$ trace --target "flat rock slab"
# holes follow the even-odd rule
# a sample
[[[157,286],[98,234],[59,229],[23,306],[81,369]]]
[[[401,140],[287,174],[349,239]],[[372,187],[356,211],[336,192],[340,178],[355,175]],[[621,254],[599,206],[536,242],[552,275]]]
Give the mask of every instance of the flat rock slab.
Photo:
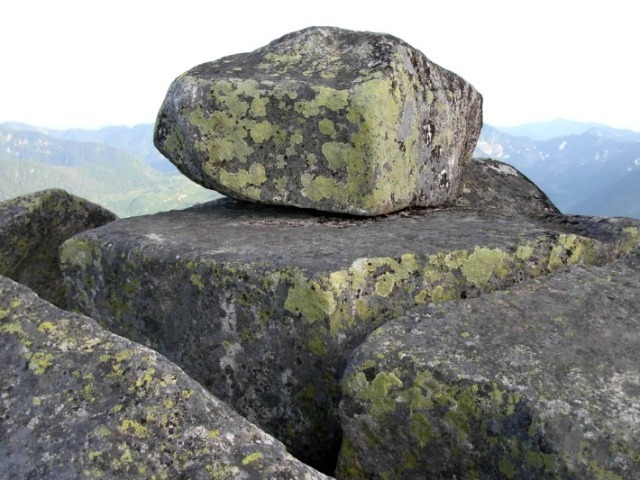
[[[154,139],[156,147],[193,181],[231,197],[268,204],[292,206],[367,216],[387,213],[411,206],[435,206],[453,198],[458,189],[460,169],[470,158],[482,126],[482,98],[473,87],[456,75],[431,62],[419,51],[393,36],[325,27],[314,27],[289,34],[255,51],[231,56],[193,68],[174,81],[159,112]]]
[[[27,285],[42,297],[63,308],[65,300],[64,286],[59,263],[59,248],[62,243],[77,233],[103,225],[116,219],[115,214],[97,205],[58,189],[50,189],[22,196],[0,203],[0,274]]]
[[[616,245],[632,237],[627,231],[600,241],[552,230],[523,218],[453,210],[404,212],[384,218],[359,219],[322,216],[298,209],[275,208],[225,200],[186,210],[121,220],[71,239],[63,246],[62,257],[71,305],[115,332],[156,349],[185,369],[191,376],[246,417],[280,439],[301,459],[327,469],[340,438],[337,411],[342,373],[352,350],[374,329],[390,317],[402,315],[408,308],[421,304],[477,296],[578,262],[597,263],[609,260]]]
[[[39,298],[27,288],[4,277],[0,277],[0,361],[2,368],[0,379],[0,477],[49,479],[112,478],[289,479],[315,479],[328,478],[288,455],[283,445],[241,417],[190,378],[178,367],[154,351],[105,331],[92,319],[60,310]]]
[[[578,267],[480,298],[426,307],[381,327],[356,351],[344,376],[341,414],[344,437],[338,477],[354,479],[362,478],[593,479],[640,479],[640,256],[630,255],[604,267]]]

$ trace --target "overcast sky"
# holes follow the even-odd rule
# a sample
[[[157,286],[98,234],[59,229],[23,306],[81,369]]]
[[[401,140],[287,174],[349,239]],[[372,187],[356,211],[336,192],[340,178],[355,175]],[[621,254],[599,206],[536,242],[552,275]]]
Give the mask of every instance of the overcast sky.
[[[171,80],[195,65],[234,53],[253,50],[291,31],[314,25],[330,25],[356,30],[386,32],[399,37],[425,53],[433,61],[461,75],[484,95],[484,122],[504,127],[559,118],[596,122],[640,131],[639,7],[631,0],[583,1],[562,0],[510,1],[387,0],[349,1],[210,0],[148,1],[122,0],[96,1],[8,0],[2,6],[0,92],[0,121],[18,121],[54,128],[85,127],[153,122]]]

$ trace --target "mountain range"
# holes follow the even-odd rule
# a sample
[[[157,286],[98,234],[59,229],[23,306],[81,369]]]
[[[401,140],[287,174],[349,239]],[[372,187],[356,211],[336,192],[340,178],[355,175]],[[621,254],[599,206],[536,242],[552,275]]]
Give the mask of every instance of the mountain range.
[[[173,209],[180,209],[218,197],[217,193],[203,188],[181,175],[174,166],[155,149],[152,142],[153,124],[143,124],[132,127],[116,126],[93,130],[76,129],[56,130],[12,122],[0,124],[0,200],[47,188],[61,188],[107,207],[122,217],[146,214]],[[483,127],[474,155],[478,157],[490,157],[512,164],[539,186],[563,212],[590,215],[640,217],[640,133],[597,124],[557,120],[508,128]]]
[[[152,125],[139,125],[135,127],[110,127],[98,130],[71,130],[59,131],[13,123],[0,124],[0,200],[48,188],[60,188],[104,206],[122,217],[154,213],[160,211],[183,208],[219,197],[217,193],[199,186],[180,174],[174,166],[156,150],[152,143]]]
[[[566,213],[605,216],[624,216],[640,218],[640,137],[640,133],[626,130],[620,130],[602,125],[563,121],[555,121],[548,124],[535,124],[519,127],[515,130],[523,135],[513,135],[489,125],[483,127],[474,155],[494,158],[511,164],[532,180],[547,194],[560,210]]]

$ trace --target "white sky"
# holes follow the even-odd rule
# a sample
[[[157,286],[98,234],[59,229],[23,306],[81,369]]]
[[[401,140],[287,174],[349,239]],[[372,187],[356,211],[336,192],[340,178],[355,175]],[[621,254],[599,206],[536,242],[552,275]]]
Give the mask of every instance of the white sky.
[[[463,76],[483,94],[485,122],[502,126],[562,118],[603,123],[616,127],[640,130],[640,26],[640,5],[631,0],[478,1],[332,0],[214,0],[136,1],[8,0],[2,6],[0,92],[0,121],[19,121],[52,128],[93,127],[118,124],[152,123],[173,78],[197,64],[230,54],[253,50],[289,32],[315,24],[391,33],[423,51],[431,60]]]

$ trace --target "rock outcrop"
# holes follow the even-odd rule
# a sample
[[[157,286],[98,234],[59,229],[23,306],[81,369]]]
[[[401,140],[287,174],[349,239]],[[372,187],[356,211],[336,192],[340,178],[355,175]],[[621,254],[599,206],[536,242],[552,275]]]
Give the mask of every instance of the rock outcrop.
[[[428,60],[422,53],[391,35],[356,32],[327,27],[314,27],[289,34],[253,52],[235,55],[198,66],[178,77],[170,87],[156,123],[155,144],[182,172],[197,183],[237,199],[368,216],[388,213],[410,206],[438,206],[452,199],[458,189],[460,170],[471,156],[482,124],[482,99],[475,89],[459,77]]]
[[[344,435],[338,477],[353,479],[365,478],[592,479],[636,479],[640,473],[640,367],[640,255],[630,255],[603,267],[581,266],[480,298],[425,307],[376,330],[354,355],[344,377],[341,416]]]
[[[481,209],[485,211],[510,215],[522,215],[534,218],[561,214],[546,195],[526,177],[511,165],[495,160],[487,158],[482,158],[469,161],[462,171],[460,192],[456,198],[451,202],[454,206],[462,208]]]
[[[27,285],[43,298],[59,306],[64,308],[65,295],[63,282],[59,264],[59,247],[63,242],[77,233],[95,228],[110,222],[117,218],[113,213],[97,205],[58,189],[52,189],[18,197],[9,201],[0,202],[0,274]]]
[[[62,256],[70,303],[111,330],[160,351],[240,413],[285,443],[297,457],[326,470],[340,437],[337,411],[342,373],[353,349],[377,326],[417,305],[478,296],[576,263],[601,264],[634,247],[637,230],[624,230],[623,226],[597,240],[571,233],[568,226],[548,225],[521,217],[467,210],[412,211],[375,219],[329,217],[302,210],[269,207],[224,200],[182,211],[123,220],[94,231],[78,235],[63,245]]]
[[[114,217],[54,191],[0,205],[0,234],[10,241],[0,249],[0,273],[18,270],[21,282],[51,288],[42,295],[96,320],[56,309],[20,285],[0,277],[0,361],[7,366],[0,378],[0,477],[326,478],[315,469],[341,478],[630,479],[640,476],[640,374],[640,220],[563,216],[535,185],[509,165],[489,159],[469,160],[481,126],[481,97],[468,83],[393,36],[314,27],[287,35],[262,48],[198,66],[173,81],[157,119],[154,143],[191,179],[232,197],[184,210],[122,220],[83,232]],[[59,248],[64,288],[42,274],[42,269],[60,276],[56,254],[61,241],[78,232]]]
[[[242,418],[185,374],[182,370],[154,351],[105,331],[89,318],[63,311],[42,300],[25,287],[0,276],[0,361],[2,368],[0,379],[0,477],[49,479],[112,478],[292,479],[317,479],[328,478],[289,456],[283,445]]]

